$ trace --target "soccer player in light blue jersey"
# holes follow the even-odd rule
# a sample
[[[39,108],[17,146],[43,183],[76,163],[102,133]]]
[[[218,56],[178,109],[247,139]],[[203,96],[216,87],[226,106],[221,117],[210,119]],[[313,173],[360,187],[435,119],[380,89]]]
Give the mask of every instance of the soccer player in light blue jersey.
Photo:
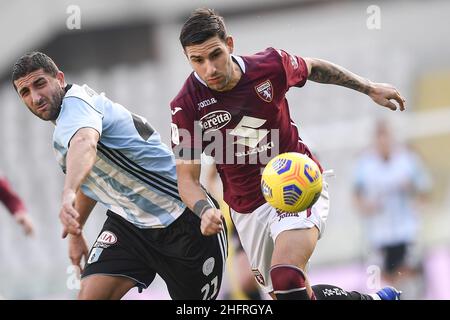
[[[66,174],[59,217],[63,225],[63,238],[69,234],[69,255],[74,265],[81,266],[82,256],[87,261],[82,274],[80,299],[119,299],[130,289],[135,286],[141,289],[148,287],[157,273],[163,278],[173,299],[216,299],[219,290],[227,251],[226,230],[222,230],[217,236],[202,236],[200,229],[200,219],[182,201],[178,192],[174,156],[167,146],[160,141],[160,136],[143,117],[133,114],[121,105],[110,100],[103,94],[98,94],[86,85],[67,84],[63,74],[49,57],[39,51],[23,55],[14,65],[12,78],[14,87],[22,100],[31,112],[41,119],[55,123],[53,146],[58,163]],[[106,222],[89,254],[86,242],[82,234],[82,228],[97,201],[101,203],[108,209]]]

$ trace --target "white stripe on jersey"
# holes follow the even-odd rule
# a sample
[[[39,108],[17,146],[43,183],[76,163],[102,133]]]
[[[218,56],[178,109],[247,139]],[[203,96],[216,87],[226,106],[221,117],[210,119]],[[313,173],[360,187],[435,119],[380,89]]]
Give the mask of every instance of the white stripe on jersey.
[[[181,201],[178,191],[177,182],[167,177],[162,176],[158,173],[152,172],[141,167],[121,153],[120,151],[107,148],[100,143],[98,149],[109,159],[108,161],[112,163],[113,166],[117,166],[126,171],[132,173],[143,180],[145,182],[150,182],[158,184],[158,187],[162,189],[169,194]]]
[[[106,205],[110,210],[124,218],[138,227],[145,227],[160,228],[164,226],[156,216],[147,214],[140,209],[124,195],[111,190],[110,185],[104,181],[101,177],[91,171],[88,181],[82,185],[84,191],[86,187],[89,190],[87,195]],[[133,215],[132,222],[125,208]],[[126,207],[123,205],[126,204]]]
[[[111,165],[101,157],[98,156],[95,166],[91,171],[90,176],[96,180],[97,184],[89,184],[85,185],[96,195],[103,192],[103,197],[111,199],[104,204],[116,203],[120,206],[129,210],[135,217],[139,227],[163,227],[168,225],[181,215],[185,208],[184,203],[179,203],[171,197],[165,194],[156,192],[128,173]],[[129,220],[122,210],[122,214],[115,212],[121,215],[126,219]],[[101,186],[101,190],[98,186]]]
[[[228,251],[227,240],[225,229],[222,230],[222,231],[218,233],[218,240],[220,248],[221,254],[222,254],[223,272],[225,271],[227,255]]]
[[[223,273],[225,270],[226,262],[228,250],[227,236],[225,227],[218,234],[217,233],[218,241],[222,257],[223,269]],[[206,198],[209,203],[213,208],[217,208],[218,209],[211,198],[206,192]]]
[[[158,207],[170,212],[171,211],[183,211],[186,207],[186,205],[180,201],[175,200],[172,196],[168,195],[164,192],[155,190],[146,184],[145,182],[126,171],[111,164],[108,159],[98,155],[97,157],[97,161],[94,167],[104,172],[108,179],[114,179],[111,181],[116,181],[123,185],[123,186],[119,192],[132,195],[135,193],[147,198],[150,202]],[[143,210],[152,212],[155,208],[150,208],[147,210]]]
[[[97,201],[102,203],[109,209],[115,213],[123,217],[127,216],[127,212],[122,209],[116,199],[111,198],[101,186],[96,184],[96,182],[94,178],[88,175],[85,182],[81,187],[82,190],[85,195],[93,199],[97,199]],[[97,187],[101,192],[96,193],[92,193],[92,188],[87,187],[88,184],[92,185],[96,185]]]

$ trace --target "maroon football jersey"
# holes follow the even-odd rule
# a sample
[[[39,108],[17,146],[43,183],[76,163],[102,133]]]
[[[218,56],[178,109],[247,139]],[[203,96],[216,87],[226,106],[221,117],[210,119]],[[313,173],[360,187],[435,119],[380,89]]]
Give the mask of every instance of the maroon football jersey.
[[[4,176],[3,178],[0,174],[0,202],[3,202],[8,209],[11,213],[11,214],[15,214],[20,211],[26,211],[25,206],[21,199],[18,196],[12,189],[8,181]]]
[[[201,152],[214,157],[217,169],[223,182],[224,199],[231,208],[240,213],[250,213],[265,202],[260,188],[261,174],[268,161],[279,153],[296,152],[306,154],[319,163],[299,137],[297,127],[291,119],[285,94],[291,86],[301,87],[305,84],[308,74],[306,63],[301,57],[290,55],[284,51],[269,48],[252,56],[233,56],[234,62],[238,64],[242,72],[241,78],[235,87],[225,92],[214,91],[207,87],[196,73],[191,74],[178,94],[171,103],[172,121],[172,147],[177,158],[198,158]]]

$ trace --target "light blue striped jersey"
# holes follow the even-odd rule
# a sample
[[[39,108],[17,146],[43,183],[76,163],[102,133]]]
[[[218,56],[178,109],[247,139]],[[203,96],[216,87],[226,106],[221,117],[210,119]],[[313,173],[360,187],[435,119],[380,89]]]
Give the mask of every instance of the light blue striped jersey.
[[[428,172],[419,157],[409,149],[396,145],[387,161],[374,149],[367,152],[359,159],[355,172],[354,183],[356,189],[365,200],[376,205],[376,209],[371,214],[364,217],[365,231],[372,246],[381,247],[405,242],[410,243],[416,241],[420,223],[420,217],[417,211],[417,206],[415,202],[417,194],[425,194],[431,190],[432,182]]]
[[[65,173],[66,171],[66,156],[71,138],[81,128],[88,127],[97,130],[100,134],[100,138],[97,148],[97,158],[94,166],[81,188],[85,195],[103,204],[112,211],[118,214],[139,228],[158,228],[168,226],[180,216],[186,207],[178,194],[174,156],[167,146],[161,142],[159,134],[150,126],[146,119],[132,113],[121,105],[110,100],[103,94],[98,94],[86,85],[80,86],[73,84],[68,90],[63,100],[60,113],[57,119],[53,139],[53,145],[57,160]]]

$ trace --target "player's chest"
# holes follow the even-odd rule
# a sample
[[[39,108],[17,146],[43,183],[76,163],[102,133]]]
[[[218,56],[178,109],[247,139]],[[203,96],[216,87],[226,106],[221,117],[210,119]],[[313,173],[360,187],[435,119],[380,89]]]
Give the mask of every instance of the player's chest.
[[[375,161],[372,165],[368,167],[368,171],[366,171],[366,181],[375,188],[382,190],[388,191],[395,190],[399,189],[405,183],[410,180],[410,172],[408,167],[404,165],[401,161],[396,161],[394,160],[390,162]]]
[[[282,96],[277,96],[276,92],[280,92],[269,79],[248,87],[235,90],[226,94],[212,94],[205,97],[197,103],[198,118],[203,130],[222,129],[227,129],[234,128],[244,118],[248,119],[250,118],[255,120],[250,121],[253,125],[271,122],[276,116],[280,112],[279,108],[280,100],[284,99],[284,92]]]

